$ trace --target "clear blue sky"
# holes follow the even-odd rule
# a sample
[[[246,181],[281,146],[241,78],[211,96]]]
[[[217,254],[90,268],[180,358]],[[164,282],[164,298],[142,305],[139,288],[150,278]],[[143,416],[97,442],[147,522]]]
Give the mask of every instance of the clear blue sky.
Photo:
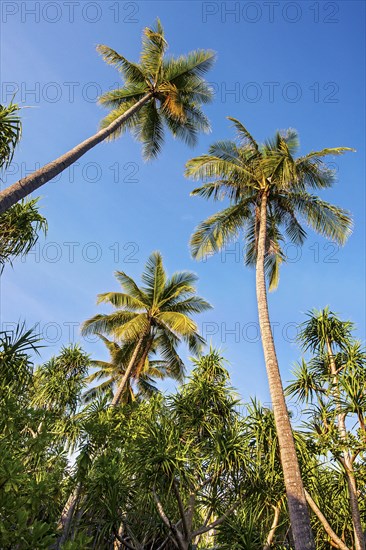
[[[277,130],[292,127],[300,133],[301,153],[333,146],[352,146],[358,151],[335,160],[339,179],[334,189],[323,193],[323,197],[352,211],[356,228],[344,249],[338,250],[310,232],[303,250],[287,249],[292,261],[283,267],[279,290],[270,296],[270,308],[283,378],[288,381],[291,366],[300,354],[294,342],[294,324],[304,320],[304,311],[329,304],[333,310],[358,324],[358,337],[363,339],[365,324],[365,179],[364,166],[365,4],[361,2],[119,2],[106,0],[102,2],[2,2],[1,71],[2,101],[9,101],[17,88],[16,100],[32,108],[23,111],[24,133],[11,173],[6,174],[4,185],[12,183],[25,171],[51,160],[94,132],[104,112],[94,101],[96,95],[116,86],[120,76],[95,53],[96,44],[105,43],[134,61],[138,58],[142,28],[160,16],[173,54],[180,54],[198,48],[211,48],[217,52],[217,63],[208,78],[216,91],[215,102],[206,109],[212,123],[212,135],[202,136],[194,151],[168,137],[159,161],[143,164],[139,145],[128,134],[113,143],[99,145],[56,182],[48,183],[42,190],[42,211],[49,221],[49,233],[25,262],[17,261],[13,269],[7,267],[2,278],[2,326],[25,318],[28,324],[39,323],[50,344],[42,353],[45,358],[67,343],[74,326],[74,339],[96,358],[107,357],[102,345],[83,341],[76,328],[83,320],[104,309],[95,305],[97,293],[118,288],[112,273],[119,268],[138,278],[149,252],[160,249],[168,270],[193,269],[199,276],[199,291],[215,308],[198,320],[204,334],[211,333],[213,345],[221,346],[231,365],[232,381],[246,399],[251,394],[268,401],[267,382],[256,325],[257,319],[253,270],[245,269],[237,253],[215,257],[202,264],[191,260],[187,243],[195,224],[221,206],[188,196],[193,184],[182,177],[186,159],[204,152],[212,141],[234,135],[225,116],[240,118],[260,142]]]

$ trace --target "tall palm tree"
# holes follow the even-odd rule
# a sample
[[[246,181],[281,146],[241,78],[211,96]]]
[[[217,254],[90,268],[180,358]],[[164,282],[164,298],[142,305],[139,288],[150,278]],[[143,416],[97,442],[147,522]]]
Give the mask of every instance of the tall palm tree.
[[[277,286],[279,279],[279,266],[286,259],[281,246],[286,236],[291,243],[302,245],[306,237],[306,232],[302,224],[302,220],[318,233],[341,244],[345,242],[351,230],[351,221],[347,212],[324,201],[312,194],[312,190],[330,187],[334,180],[334,173],[323,163],[323,157],[330,155],[340,155],[349,148],[327,148],[295,159],[298,142],[297,132],[291,129],[283,133],[277,132],[274,138],[260,146],[245,127],[237,119],[231,119],[236,129],[238,141],[220,141],[210,147],[209,154],[192,159],[187,163],[186,175],[195,179],[202,179],[206,182],[191,194],[217,200],[225,198],[230,200],[230,206],[216,213],[200,224],[191,239],[193,257],[201,258],[207,254],[218,251],[244,231],[246,246],[246,264],[256,266],[256,289],[259,319],[264,355],[277,430],[292,528],[297,550],[314,548],[306,502],[280,375],[269,315],[267,299],[266,275],[271,289]]]
[[[153,342],[149,353],[140,352],[140,356],[136,361],[134,368],[128,381],[125,389],[124,400],[127,402],[133,401],[141,397],[149,397],[159,390],[154,384],[154,379],[162,379],[169,377],[181,382],[183,378],[184,371],[182,362],[178,356],[173,369],[169,362],[162,359],[155,359],[152,357],[156,352],[156,344]],[[87,383],[103,380],[100,384],[88,389],[84,394],[84,398],[87,403],[101,394],[109,394],[113,395],[113,389],[122,379],[134,349],[135,343],[128,342],[121,345],[114,341],[112,341],[100,334],[99,336],[109,351],[110,361],[90,360],[90,366],[98,369],[94,373],[88,376],[86,380]],[[133,387],[136,386],[137,393]]]
[[[0,193],[0,214],[15,203],[55,177],[75,162],[89,150],[106,139],[116,138],[127,128],[132,129],[134,134],[143,144],[143,152],[146,159],[156,157],[163,145],[165,125],[173,135],[182,139],[190,145],[194,145],[199,131],[208,131],[210,127],[208,120],[201,110],[201,105],[210,101],[213,93],[203,77],[212,65],[214,60],[213,51],[199,50],[177,57],[166,57],[167,44],[161,23],[158,19],[154,28],[144,28],[141,55],[138,63],[131,62],[108,46],[100,45],[96,48],[107,63],[111,64],[121,73],[124,83],[122,87],[108,92],[101,96],[100,103],[112,109],[104,119],[98,132],[67,152],[38,170],[15,183]]]
[[[208,302],[196,295],[196,275],[189,272],[176,272],[168,279],[160,252],[153,252],[148,259],[141,278],[144,286],[138,286],[134,280],[125,273],[120,271],[116,272],[116,277],[125,292],[107,292],[98,296],[98,303],[108,303],[117,308],[115,312],[108,314],[98,314],[84,322],[82,330],[84,334],[96,333],[107,334],[130,345],[132,349],[129,355],[129,360],[112,401],[112,406],[119,404],[123,396],[126,385],[133,372],[137,373],[142,370],[149,353],[153,350],[159,353],[164,361],[165,368],[178,375],[182,373],[183,365],[177,351],[178,344],[182,341],[188,344],[190,351],[197,354],[205,340],[198,334],[197,325],[191,318],[191,314],[203,312],[211,307]]]

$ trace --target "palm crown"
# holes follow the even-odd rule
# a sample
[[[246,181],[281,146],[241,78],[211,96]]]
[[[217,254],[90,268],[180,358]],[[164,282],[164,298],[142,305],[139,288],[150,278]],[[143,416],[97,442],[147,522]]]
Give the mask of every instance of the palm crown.
[[[99,314],[86,321],[83,326],[83,333],[92,333],[111,334],[117,339],[134,347],[138,341],[142,340],[141,350],[145,355],[143,362],[141,354],[136,361],[141,363],[142,369],[149,352],[154,351],[158,352],[164,362],[164,367],[173,373],[177,374],[183,370],[182,362],[177,352],[177,346],[182,341],[187,343],[191,352],[197,354],[205,342],[199,334],[197,325],[190,316],[193,314],[203,312],[211,307],[208,302],[196,295],[195,283],[197,279],[195,274],[188,272],[177,272],[168,278],[163,266],[162,255],[158,252],[153,252],[147,262],[142,277],[143,286],[138,286],[134,280],[125,273],[120,271],[116,273],[116,277],[125,292],[107,292],[98,296],[98,303],[108,303],[117,308],[115,312],[108,314]],[[130,353],[125,347],[126,356]]]
[[[208,154],[191,159],[186,165],[186,175],[195,179],[203,179],[205,183],[191,194],[216,200],[229,199],[231,203],[229,207],[211,216],[199,225],[191,240],[193,255],[198,258],[219,250],[231,240],[236,238],[244,228],[246,247],[246,265],[252,265],[256,262],[260,217],[260,207],[262,196],[266,194],[267,202],[265,266],[271,289],[276,288],[279,278],[279,266],[286,259],[281,244],[287,239],[296,245],[302,245],[307,235],[303,225],[303,221],[318,233],[341,244],[345,242],[351,230],[351,220],[348,212],[324,201],[311,192],[315,190],[331,187],[334,181],[335,172],[328,168],[323,159],[326,155],[339,155],[352,149],[344,147],[328,148],[295,158],[299,143],[296,131],[292,129],[282,132],[277,132],[274,138],[260,146],[247,130],[238,120],[231,118],[237,131],[238,141],[220,141],[211,146]]]
[[[198,50],[177,58],[171,57],[167,58],[165,54],[168,46],[161,23],[158,19],[154,28],[145,28],[143,32],[142,49],[139,63],[133,63],[107,46],[100,44],[97,48],[105,61],[117,68],[124,80],[124,86],[106,93],[100,97],[100,103],[112,109],[102,122],[102,127],[106,127],[148,94],[151,98],[142,108],[126,121],[111,137],[116,137],[127,128],[132,128],[138,140],[143,143],[143,151],[145,158],[157,157],[164,140],[164,125],[175,135],[193,146],[200,131],[208,132],[210,128],[208,120],[201,110],[200,105],[209,102],[213,92],[202,77],[213,65],[214,55],[212,51]]]
[[[156,345],[153,342],[149,353],[140,352],[125,391],[125,401],[128,402],[145,397],[149,397],[158,391],[154,383],[154,379],[162,379],[166,377],[170,377],[181,382],[183,378],[183,364],[180,360],[176,361],[173,365],[168,361],[154,357]],[[127,342],[121,345],[115,341],[110,340],[101,334],[99,336],[107,348],[109,352],[110,357],[109,361],[91,360],[90,366],[98,369],[86,379],[87,382],[101,381],[98,385],[87,390],[84,396],[85,401],[88,402],[92,400],[100,394],[111,394],[113,387],[118,386],[124,375],[134,349],[134,343]],[[136,389],[131,385],[134,381]]]

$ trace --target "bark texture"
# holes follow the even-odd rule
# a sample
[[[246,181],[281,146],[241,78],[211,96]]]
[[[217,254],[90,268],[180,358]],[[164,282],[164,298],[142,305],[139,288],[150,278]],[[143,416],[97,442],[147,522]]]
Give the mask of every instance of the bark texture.
[[[266,250],[267,193],[264,191],[261,199],[256,269],[256,286],[259,321],[265,361],[279,444],[280,455],[284,478],[292,531],[296,550],[315,550],[315,547],[305,495],[295,448],[294,440],[284,395],[269,316],[264,262]]]
[[[141,107],[151,99],[152,93],[147,94],[123,114],[108,126],[82,142],[66,153],[39,169],[0,192],[0,215],[20,200],[26,197],[40,187],[48,182],[74,163],[89,150],[106,139],[111,135],[128,119],[141,109]]]

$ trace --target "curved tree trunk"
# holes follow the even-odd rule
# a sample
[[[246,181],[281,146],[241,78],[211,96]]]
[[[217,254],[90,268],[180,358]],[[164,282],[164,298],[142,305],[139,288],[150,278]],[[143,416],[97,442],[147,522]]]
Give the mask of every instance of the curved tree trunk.
[[[102,129],[92,136],[85,140],[69,151],[26,177],[19,180],[15,183],[4,190],[0,192],[0,215],[17,202],[27,196],[62,172],[71,165],[92,148],[103,141],[116,131],[124,122],[141,109],[144,104],[151,99],[153,93],[148,93],[134,105],[107,127]]]
[[[279,522],[280,514],[280,505],[279,503],[275,506],[273,506],[274,511],[274,515],[272,524],[264,546],[262,550],[270,550],[272,544],[275,536],[275,532]]]
[[[323,525],[324,529],[331,539],[338,549],[342,550],[350,550],[342,540],[333,530],[329,524],[325,517],[312,498],[309,493],[305,490],[306,499],[310,507],[321,523]]]
[[[137,343],[130,360],[122,379],[116,391],[110,406],[115,406],[119,404],[121,400],[126,384],[131,374],[144,340],[147,334],[145,332],[140,338]],[[148,348],[147,351],[145,349],[146,357],[149,350]],[[152,340],[151,339],[149,347],[151,347]]]
[[[355,550],[365,550],[365,539],[362,526],[360,511],[357,493],[357,485],[354,473],[353,462],[351,454],[349,450],[345,448],[343,455],[342,463],[347,481],[354,534],[355,540]],[[345,415],[342,411],[339,384],[339,380],[337,368],[333,351],[332,343],[327,339],[326,344],[330,367],[334,392],[334,397],[336,404],[337,415],[338,423],[337,427],[341,440],[347,440],[347,432],[345,420]]]
[[[269,316],[264,264],[266,245],[267,197],[265,190],[261,200],[256,269],[256,286],[259,321],[265,361],[279,445],[281,462],[283,471],[292,531],[296,550],[315,550],[315,547],[306,500],[289,417],[284,395]]]
[[[71,525],[74,514],[80,494],[81,490],[81,486],[80,481],[70,495],[62,511],[61,516],[58,527],[61,531],[57,541],[56,548],[60,549],[67,540],[69,535]]]

